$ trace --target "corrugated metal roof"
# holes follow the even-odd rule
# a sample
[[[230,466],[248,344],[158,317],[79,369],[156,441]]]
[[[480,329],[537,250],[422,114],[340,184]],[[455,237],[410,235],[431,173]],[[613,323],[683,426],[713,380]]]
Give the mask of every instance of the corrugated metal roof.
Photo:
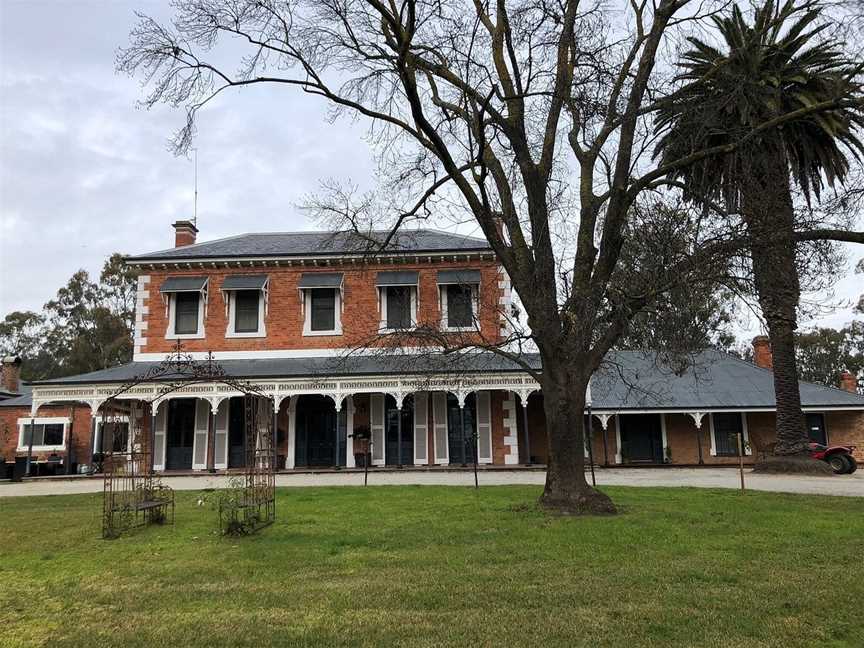
[[[356,254],[377,250],[387,237],[389,231],[373,231],[367,237],[351,232],[307,232],[251,233],[128,257],[127,261],[131,262],[249,257],[299,257]],[[492,249],[484,239],[426,229],[416,230],[401,230],[394,235],[385,252],[392,253],[488,251]]]
[[[592,404],[595,410],[688,409],[759,409],[775,407],[772,373],[730,355],[714,351],[704,351],[693,358],[693,365],[678,373],[657,352],[619,351],[611,353],[603,367],[592,380]],[[475,353],[460,355],[415,356],[411,355],[296,358],[233,360],[224,360],[219,363],[229,375],[239,378],[295,378],[320,376],[337,377],[368,375],[414,374],[436,372],[502,372],[523,370],[519,364],[493,353]],[[864,397],[835,388],[801,382],[801,405],[808,407],[864,408]],[[126,365],[82,375],[42,381],[38,384],[82,384],[126,381],[157,363],[134,362]],[[540,367],[539,356],[533,354],[522,356],[533,367]],[[6,406],[10,401],[0,401],[0,406]]]

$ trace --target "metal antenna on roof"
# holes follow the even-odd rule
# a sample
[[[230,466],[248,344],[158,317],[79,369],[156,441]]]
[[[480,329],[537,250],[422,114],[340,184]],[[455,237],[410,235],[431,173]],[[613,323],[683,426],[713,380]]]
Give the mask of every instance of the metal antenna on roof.
[[[198,190],[198,162],[197,147],[193,149],[194,157],[194,190],[193,213],[193,224],[197,229],[197,212]]]

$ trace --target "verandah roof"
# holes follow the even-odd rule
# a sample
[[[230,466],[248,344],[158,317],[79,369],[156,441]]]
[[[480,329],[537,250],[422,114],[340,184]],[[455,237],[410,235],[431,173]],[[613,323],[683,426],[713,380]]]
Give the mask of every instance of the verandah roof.
[[[704,351],[696,356],[692,366],[679,373],[664,365],[657,353],[635,351],[618,351],[610,354],[607,364],[591,379],[592,404],[595,410],[616,411],[641,410],[755,410],[774,409],[773,373],[730,355],[715,351]],[[348,357],[276,358],[218,361],[226,372],[234,378],[254,379],[332,378],[410,375],[437,373],[446,374],[525,373],[521,365],[493,353],[475,353],[462,355],[355,355]],[[802,405],[807,408],[864,409],[864,397],[835,388],[801,382]],[[156,362],[135,362],[92,373],[38,382],[37,385],[74,385],[124,382],[154,366]],[[539,356],[530,353],[522,357],[533,367],[541,368]]]

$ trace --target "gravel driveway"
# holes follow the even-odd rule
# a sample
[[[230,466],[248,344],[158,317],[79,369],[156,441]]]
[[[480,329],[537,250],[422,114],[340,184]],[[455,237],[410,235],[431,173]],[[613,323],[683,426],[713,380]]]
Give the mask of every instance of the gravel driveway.
[[[598,469],[596,473],[598,485],[697,487],[708,488],[739,488],[739,476],[736,468],[666,468],[648,469],[629,468],[625,469]],[[825,477],[758,475],[748,471],[744,472],[746,487],[753,490],[860,497],[864,496],[864,469],[853,475]],[[445,485],[464,486],[473,485],[473,472],[462,470],[430,469],[432,470],[374,471],[369,474],[369,485]],[[9,496],[46,495],[100,492],[103,486],[102,479],[74,477],[69,479],[52,478],[27,481],[20,483],[0,482],[0,497]],[[283,473],[276,476],[277,486],[354,486],[363,484],[363,472],[328,472],[311,473]],[[480,485],[534,484],[544,484],[545,474],[542,470],[480,470]],[[225,486],[226,477],[219,475],[202,475],[198,476],[163,476],[162,481],[176,490],[192,490]]]

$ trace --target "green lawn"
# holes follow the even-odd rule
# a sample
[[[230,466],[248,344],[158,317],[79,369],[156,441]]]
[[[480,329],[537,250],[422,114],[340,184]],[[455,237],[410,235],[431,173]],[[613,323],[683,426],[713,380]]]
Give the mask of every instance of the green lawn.
[[[279,489],[277,523],[254,537],[227,540],[215,537],[213,510],[195,506],[198,493],[178,492],[176,526],[145,528],[113,542],[99,539],[100,495],[0,499],[0,645],[102,646],[335,645],[472,646],[864,646],[864,499],[680,489],[608,488],[624,512],[616,517],[585,519],[551,518],[537,511],[533,503],[540,491],[533,487],[486,487],[477,492],[453,486]]]

